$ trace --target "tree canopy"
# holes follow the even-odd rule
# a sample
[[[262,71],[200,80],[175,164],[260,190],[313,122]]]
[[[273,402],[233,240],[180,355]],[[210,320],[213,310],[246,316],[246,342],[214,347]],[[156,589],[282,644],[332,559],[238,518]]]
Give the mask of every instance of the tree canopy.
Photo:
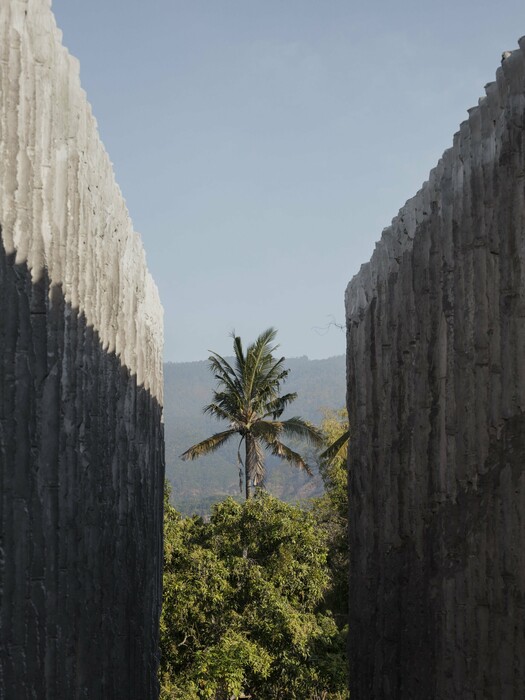
[[[312,512],[285,503],[258,489],[255,498],[240,504],[229,498],[214,507],[209,523],[197,517],[183,518],[165,501],[165,547],[164,604],[161,622],[161,680],[163,700],[224,699],[244,693],[260,700],[346,699],[346,668],[344,640],[330,612],[323,608],[322,601],[330,582],[326,533],[318,524]]]

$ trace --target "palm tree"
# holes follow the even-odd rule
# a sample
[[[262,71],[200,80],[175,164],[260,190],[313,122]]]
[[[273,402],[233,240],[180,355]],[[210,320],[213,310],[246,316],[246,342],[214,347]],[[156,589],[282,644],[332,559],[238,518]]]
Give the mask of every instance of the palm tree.
[[[272,344],[276,336],[276,329],[270,328],[265,331],[250,345],[244,354],[241,339],[233,333],[234,362],[230,362],[213,351],[209,359],[209,366],[218,384],[213,393],[213,402],[204,408],[204,412],[229,423],[228,428],[191,447],[180,456],[185,460],[192,460],[215,451],[234,436],[240,436],[237,453],[239,466],[240,486],[242,491],[243,466],[246,498],[251,497],[251,486],[263,485],[265,472],[264,459],[264,449],[310,474],[310,469],[303,457],[281,441],[282,436],[298,437],[319,446],[322,441],[322,434],[317,428],[298,417],[279,420],[285,408],[296,399],[296,393],[280,394],[280,387],[290,371],[282,366],[286,358],[275,359],[273,352],[280,346]],[[242,442],[245,447],[245,459],[243,464],[241,456]]]

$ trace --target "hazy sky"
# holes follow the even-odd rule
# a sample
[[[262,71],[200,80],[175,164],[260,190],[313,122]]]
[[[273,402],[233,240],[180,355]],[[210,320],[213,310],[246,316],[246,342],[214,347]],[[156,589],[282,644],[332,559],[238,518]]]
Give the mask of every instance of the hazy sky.
[[[370,256],[375,242],[405,201],[419,189],[467,113],[483,93],[484,84],[493,80],[503,51],[515,49],[525,29],[525,0],[396,0],[170,0],[53,0],[53,9],[69,51],[80,59],[82,80],[137,231],[141,232],[151,271],[159,288],[165,311],[165,360],[182,361],[204,359],[210,349],[229,354],[232,328],[249,341],[270,324],[278,328],[282,352],[288,356],[326,357],[344,352],[345,334],[336,328],[321,333],[332,317],[341,324],[344,319],[344,290],[351,277]]]

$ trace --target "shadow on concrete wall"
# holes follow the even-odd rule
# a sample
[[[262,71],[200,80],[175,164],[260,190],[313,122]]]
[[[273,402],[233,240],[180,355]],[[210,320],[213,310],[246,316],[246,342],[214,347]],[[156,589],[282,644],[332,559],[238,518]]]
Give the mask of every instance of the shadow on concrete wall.
[[[158,623],[161,602],[162,506],[164,471],[162,407],[115,356],[104,349],[96,330],[65,300],[60,286],[51,286],[46,276],[34,284],[27,264],[16,264],[13,255],[7,255],[0,240],[0,698],[149,700],[157,697]]]

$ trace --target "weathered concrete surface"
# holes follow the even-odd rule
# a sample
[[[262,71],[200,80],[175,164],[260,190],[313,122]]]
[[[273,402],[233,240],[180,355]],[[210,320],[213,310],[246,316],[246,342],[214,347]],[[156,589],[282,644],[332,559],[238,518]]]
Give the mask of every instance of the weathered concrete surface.
[[[503,62],[480,105],[471,111],[428,181],[386,229],[370,261],[351,282],[347,291],[349,410],[353,434],[350,462],[350,518],[351,582],[350,617],[352,699],[520,700],[525,697],[525,43]]]
[[[163,458],[162,401],[162,310],[155,286],[147,270],[142,245],[133,228],[79,81],[78,66],[63,47],[47,0],[0,0],[0,698],[8,700],[42,699],[143,700],[157,698],[157,637],[161,595]]]

